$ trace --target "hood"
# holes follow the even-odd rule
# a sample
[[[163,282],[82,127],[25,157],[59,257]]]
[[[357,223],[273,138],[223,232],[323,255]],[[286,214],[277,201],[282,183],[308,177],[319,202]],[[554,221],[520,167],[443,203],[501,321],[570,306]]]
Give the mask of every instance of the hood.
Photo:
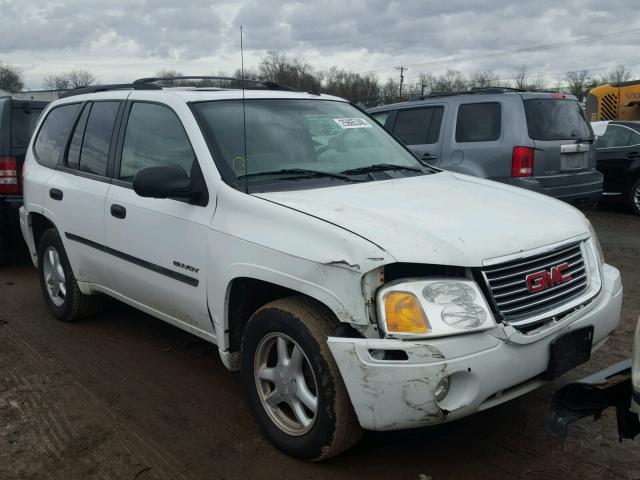
[[[558,200],[519,188],[474,177],[448,172],[441,172],[437,174],[316,189],[263,193],[256,196],[327,221],[367,239],[389,253],[399,262],[427,263],[470,267],[481,266],[484,260],[520,252],[556,243],[588,232],[588,221],[578,210]]]

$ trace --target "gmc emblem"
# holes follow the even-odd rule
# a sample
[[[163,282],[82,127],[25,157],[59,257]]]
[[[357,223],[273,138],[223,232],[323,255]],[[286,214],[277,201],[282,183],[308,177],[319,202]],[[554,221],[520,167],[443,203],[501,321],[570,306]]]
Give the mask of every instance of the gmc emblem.
[[[526,276],[527,287],[530,293],[536,293],[552,287],[569,281],[573,278],[571,274],[563,274],[563,271],[570,267],[569,263],[567,262],[553,267],[549,271],[544,270],[533,273]]]

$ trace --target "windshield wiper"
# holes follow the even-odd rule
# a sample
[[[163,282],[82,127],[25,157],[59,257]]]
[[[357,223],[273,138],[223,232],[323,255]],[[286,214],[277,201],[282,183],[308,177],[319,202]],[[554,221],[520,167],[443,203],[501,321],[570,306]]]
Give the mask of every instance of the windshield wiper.
[[[292,174],[297,176],[318,177],[325,177],[334,178],[346,181],[361,181],[348,177],[350,176],[340,173],[335,173],[308,169],[296,168],[292,168],[290,169],[284,169],[267,171],[255,172],[244,174],[237,177],[239,179],[251,177],[264,176],[287,175]]]
[[[340,172],[340,173],[350,175],[358,174],[362,174],[379,171],[397,170],[401,170],[412,171],[423,173],[422,169],[415,167],[400,165],[382,163],[356,168],[351,169]]]

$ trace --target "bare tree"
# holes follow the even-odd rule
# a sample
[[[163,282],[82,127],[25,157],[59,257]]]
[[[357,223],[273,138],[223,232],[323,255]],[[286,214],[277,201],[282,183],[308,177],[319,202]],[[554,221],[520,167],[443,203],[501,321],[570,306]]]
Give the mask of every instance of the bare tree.
[[[585,96],[588,89],[588,84],[589,76],[587,70],[583,70],[581,71],[567,72],[565,75],[565,79],[568,85],[568,89],[571,94],[575,96],[579,99],[581,99]]]
[[[262,59],[259,68],[259,72],[261,79],[270,80],[283,85],[289,86],[298,90],[307,91],[314,91],[319,89],[320,83],[320,78],[313,70],[310,64],[295,58],[290,58],[277,52],[271,51]]]
[[[444,73],[438,76],[432,87],[432,92],[444,92],[461,91],[467,89],[468,83],[460,71],[453,69],[447,69]]]
[[[0,89],[10,92],[17,92],[23,89],[24,85],[21,72],[17,67],[1,62],[0,63]]]
[[[515,88],[522,89],[527,89],[527,68],[525,65],[521,65],[516,71],[514,79]]]
[[[537,76],[531,80],[526,88],[530,90],[543,90],[547,88],[546,86],[546,82],[543,76],[539,75]]]
[[[79,69],[72,69],[74,70],[57,75],[46,76],[43,81],[43,85],[47,88],[55,90],[71,89],[95,84],[98,80],[93,73],[87,70]]]
[[[500,82],[498,76],[488,71],[483,72],[478,72],[473,74],[469,79],[468,84],[469,88],[482,88],[500,86]]]
[[[339,69],[334,66],[329,71],[321,73],[322,79],[322,91],[329,94],[339,96],[350,100],[355,103],[372,104],[376,102],[378,98],[379,88],[378,80],[371,74],[364,75]]]
[[[399,91],[399,84],[394,78],[389,78],[385,84],[381,87],[380,92],[380,96],[382,103],[392,103],[397,100],[397,96]]]
[[[610,83],[615,84],[622,83],[620,82],[625,82],[631,79],[631,72],[623,65],[619,65],[612,69],[609,73],[609,79]]]

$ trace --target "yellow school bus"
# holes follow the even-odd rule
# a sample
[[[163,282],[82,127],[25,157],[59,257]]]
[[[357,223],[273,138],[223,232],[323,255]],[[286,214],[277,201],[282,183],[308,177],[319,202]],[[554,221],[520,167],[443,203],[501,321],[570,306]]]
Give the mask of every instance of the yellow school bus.
[[[590,90],[586,102],[586,106],[587,120],[592,121],[617,120],[640,120],[640,80],[634,80],[632,81],[601,85]]]

